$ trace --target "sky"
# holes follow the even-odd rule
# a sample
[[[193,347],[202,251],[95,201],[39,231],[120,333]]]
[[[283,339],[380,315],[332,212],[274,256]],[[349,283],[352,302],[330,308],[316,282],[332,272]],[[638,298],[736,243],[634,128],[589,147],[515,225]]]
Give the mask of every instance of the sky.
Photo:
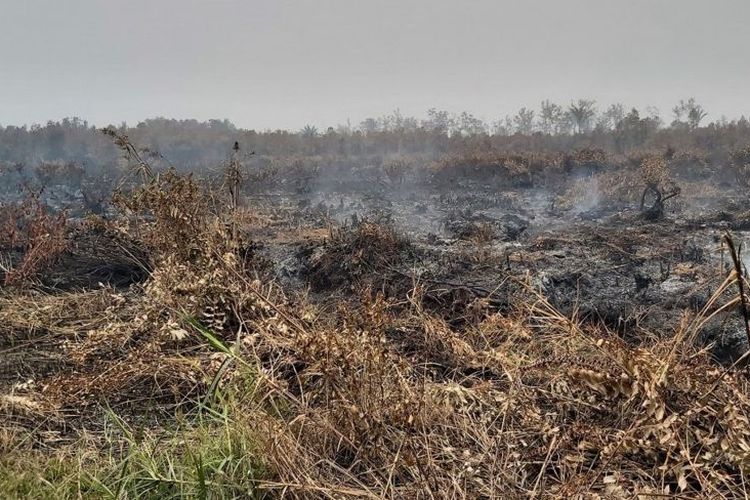
[[[297,129],[307,124],[326,127],[400,110],[402,114],[423,117],[431,106],[455,112],[466,110],[490,122],[525,107],[537,108],[544,98],[564,104],[578,98],[594,98],[601,109],[615,102],[638,107],[656,106],[668,121],[675,102],[692,96],[707,109],[709,120],[750,114],[750,1],[746,0],[293,0],[0,0],[0,125],[41,123],[75,115],[97,125],[135,123],[149,117],[228,119],[245,129]]]

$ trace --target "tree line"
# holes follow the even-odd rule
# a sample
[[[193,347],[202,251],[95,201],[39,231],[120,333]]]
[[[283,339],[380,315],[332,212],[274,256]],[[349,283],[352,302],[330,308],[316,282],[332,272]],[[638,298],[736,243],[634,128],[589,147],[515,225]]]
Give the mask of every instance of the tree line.
[[[165,162],[181,168],[198,168],[218,165],[226,160],[236,140],[245,151],[271,156],[383,156],[403,154],[434,155],[468,150],[557,151],[594,147],[616,153],[626,153],[634,149],[671,147],[699,149],[723,155],[750,142],[750,121],[744,117],[731,121],[724,118],[708,122],[708,112],[691,97],[680,102],[672,109],[671,120],[665,120],[653,107],[643,111],[616,103],[600,109],[592,99],[578,99],[565,106],[548,101],[542,101],[538,109],[522,108],[513,115],[488,123],[468,112],[454,113],[433,108],[421,119],[404,115],[398,110],[379,117],[366,119],[356,126],[348,123],[321,130],[310,124],[297,131],[283,130],[258,131],[239,128],[227,120],[183,120],[156,118],[145,120],[134,126],[123,124],[110,127],[140,146],[161,154]],[[0,165],[22,164],[31,166],[46,162],[74,162],[94,169],[117,162],[118,150],[96,127],[79,118],[67,118],[42,125],[22,126],[0,126]]]

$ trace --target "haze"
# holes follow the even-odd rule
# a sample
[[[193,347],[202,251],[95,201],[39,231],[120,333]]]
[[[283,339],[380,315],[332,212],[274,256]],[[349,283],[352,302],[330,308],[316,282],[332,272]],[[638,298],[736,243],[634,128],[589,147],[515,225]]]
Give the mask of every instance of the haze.
[[[750,2],[737,0],[711,2],[678,0],[661,1],[545,0],[514,2],[485,0],[456,2],[419,0],[363,2],[348,0],[288,1],[256,1],[138,0],[125,2],[0,0],[0,124],[28,124],[77,115],[98,125],[136,121],[155,116],[202,119],[226,117],[242,128],[299,128],[308,123],[322,127],[382,114],[399,108],[403,114],[422,116],[429,107],[471,112],[489,121],[548,99],[565,104],[578,97],[594,98],[602,108],[615,101],[638,107],[657,106],[666,118],[677,100],[693,96],[709,111],[708,120],[750,114],[750,66],[748,62]]]

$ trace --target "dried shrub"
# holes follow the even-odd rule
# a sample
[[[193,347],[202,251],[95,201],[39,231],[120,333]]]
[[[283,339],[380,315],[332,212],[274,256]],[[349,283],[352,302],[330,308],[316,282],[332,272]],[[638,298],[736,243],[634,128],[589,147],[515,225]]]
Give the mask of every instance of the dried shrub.
[[[640,168],[640,174],[645,184],[645,188],[641,197],[640,207],[647,219],[652,220],[656,220],[662,218],[664,214],[664,202],[679,195],[681,190],[671,178],[667,161],[661,156],[650,155],[646,157],[641,161]],[[648,193],[652,193],[654,200],[652,206],[645,210],[646,197]]]
[[[469,235],[468,234],[468,239],[473,243],[480,246],[489,244],[496,236],[496,231],[492,224],[485,222],[481,222],[473,225]]]
[[[687,180],[699,180],[709,178],[713,172],[713,168],[709,157],[705,152],[695,149],[688,149],[674,152],[669,158],[665,158],[669,161],[669,169],[674,175]]]
[[[575,212],[585,212],[603,207],[611,208],[628,206],[639,201],[639,197],[642,193],[638,185],[640,180],[634,181],[638,174],[624,169],[607,171],[589,176],[578,177],[567,185],[563,193],[554,198],[553,209],[571,210]]]
[[[563,165],[566,172],[579,174],[584,173],[595,173],[601,171],[607,166],[608,160],[608,155],[604,150],[592,148],[583,148],[575,151],[571,154],[564,155]]]
[[[105,173],[93,177],[85,177],[80,188],[83,208],[88,213],[98,216],[102,216],[106,214],[116,186],[113,177]]]
[[[285,177],[285,183],[291,186],[297,194],[305,194],[310,193],[314,185],[320,174],[321,166],[319,162],[315,160],[308,160],[297,158],[292,159]]]
[[[385,162],[384,163],[382,168],[387,178],[392,185],[399,185],[404,183],[407,175],[412,166],[408,160],[402,159],[392,159]]]
[[[55,262],[67,247],[67,216],[65,211],[52,215],[37,196],[30,196],[20,204],[10,205],[0,207],[0,251],[11,254],[11,267],[4,270],[3,277],[5,285],[18,285],[28,282],[38,276],[40,272]]]
[[[457,177],[463,177],[472,180],[484,182],[489,181],[505,182],[514,186],[529,186],[533,185],[529,156],[522,154],[518,154],[487,152],[470,152],[462,154],[445,156],[432,166],[432,176],[433,182],[442,183],[453,183]]]
[[[174,256],[184,261],[190,261],[193,257],[205,253],[204,238],[210,235],[208,224],[217,217],[211,215],[212,199],[198,184],[191,175],[184,176],[177,174],[174,170],[170,170],[128,193],[116,192],[113,198],[114,206],[128,216],[128,232],[136,236],[158,256]]]
[[[390,225],[366,219],[358,222],[352,227],[333,230],[330,239],[320,248],[311,250],[307,272],[308,279],[314,288],[323,289],[340,286],[362,280],[383,280],[395,266],[413,251],[409,242]]]
[[[72,162],[43,162],[34,169],[34,173],[39,182],[43,186],[66,186],[75,189],[80,189],[85,173],[84,168]]]

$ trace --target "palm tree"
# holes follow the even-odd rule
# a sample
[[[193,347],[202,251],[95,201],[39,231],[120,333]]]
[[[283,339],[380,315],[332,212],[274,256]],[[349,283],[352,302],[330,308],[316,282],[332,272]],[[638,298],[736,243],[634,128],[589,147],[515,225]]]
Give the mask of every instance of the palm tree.
[[[596,113],[595,108],[595,101],[583,99],[579,99],[577,102],[572,102],[568,109],[568,113],[576,126],[578,133],[582,133],[590,129],[591,122]]]
[[[318,136],[318,131],[317,127],[308,124],[301,130],[301,134],[303,137],[310,138],[314,138]]]

